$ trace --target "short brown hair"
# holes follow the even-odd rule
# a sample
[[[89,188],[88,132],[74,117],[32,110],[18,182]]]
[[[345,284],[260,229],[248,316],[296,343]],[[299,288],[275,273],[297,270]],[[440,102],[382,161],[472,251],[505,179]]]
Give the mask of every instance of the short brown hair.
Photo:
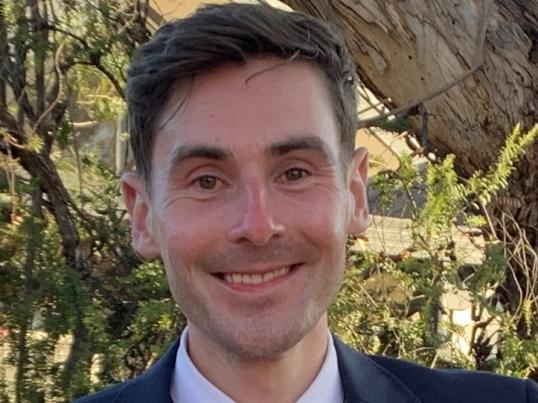
[[[128,71],[127,97],[130,131],[130,140],[138,173],[143,177],[148,185],[151,181],[151,161],[156,132],[155,124],[169,96],[169,92],[176,85],[188,82],[197,75],[230,63],[245,64],[251,57],[274,56],[284,59],[299,59],[311,63],[324,73],[332,98],[341,136],[342,158],[347,162],[353,151],[357,120],[356,74],[354,64],[341,35],[334,27],[316,18],[299,13],[280,10],[261,2],[257,4],[230,3],[222,5],[208,5],[198,9],[192,16],[170,22],[161,27],[149,41],[138,48]]]

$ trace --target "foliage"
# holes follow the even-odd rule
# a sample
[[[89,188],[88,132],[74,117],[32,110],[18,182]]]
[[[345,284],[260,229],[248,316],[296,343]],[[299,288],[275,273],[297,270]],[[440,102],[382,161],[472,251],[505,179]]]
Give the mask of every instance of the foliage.
[[[120,203],[117,174],[83,146],[83,130],[102,122],[119,120],[124,111],[123,88],[127,63],[134,47],[148,37],[146,22],[147,3],[139,1],[57,1],[32,0],[0,2],[0,322],[0,344],[9,351],[7,359],[0,363],[1,401],[68,401],[99,386],[140,374],[163,350],[183,325],[183,319],[171,301],[160,262],[143,263],[132,253],[124,208]],[[16,379],[7,379],[6,365],[11,365]]]
[[[467,263],[465,246],[457,242],[457,235],[465,234],[474,243],[479,228],[487,229],[491,219],[485,207],[508,183],[508,178],[524,149],[538,137],[538,124],[524,134],[517,125],[501,151],[497,163],[486,173],[477,173],[465,181],[457,176],[454,165],[455,158],[451,154],[438,163],[427,163],[424,174],[420,172],[409,156],[403,156],[398,171],[379,171],[372,184],[379,192],[379,204],[387,210],[397,197],[403,195],[407,203],[407,212],[412,219],[409,226],[413,245],[394,256],[357,247],[357,240],[350,240],[350,267],[340,295],[330,311],[330,325],[344,340],[369,353],[392,355],[435,367],[460,367],[486,370],[522,377],[537,377],[538,340],[536,336],[538,304],[538,257],[520,227],[518,235],[511,237],[506,230],[500,238],[481,230],[479,234],[486,239],[482,263]],[[519,267],[526,267],[526,277],[520,284],[527,284],[518,295],[511,295],[512,306],[501,304],[500,294],[506,292],[505,283],[507,278],[515,276],[514,266],[516,262]],[[453,317],[445,296],[450,294],[465,300],[468,307],[470,336]],[[474,204],[481,206],[480,211],[473,208]]]
[[[140,263],[130,250],[128,229],[123,208],[119,204],[118,179],[112,171],[96,162],[93,157],[84,155],[83,160],[82,180],[92,186],[86,186],[84,196],[86,209],[101,217],[103,225],[100,231],[90,233],[80,229],[92,274],[84,277],[66,265],[58,246],[61,242],[56,222],[46,210],[41,218],[33,213],[30,196],[21,192],[19,196],[26,202],[19,205],[17,221],[3,223],[0,227],[0,268],[1,300],[0,327],[10,332],[7,341],[11,351],[9,362],[12,366],[22,365],[20,401],[32,401],[40,395],[48,401],[61,400],[106,384],[135,376],[141,372],[159,355],[183,325],[183,320],[171,300],[162,267],[159,262]],[[81,365],[70,384],[71,389],[65,390],[62,380],[62,362],[53,358],[61,342],[65,343],[76,327],[77,318],[81,313],[88,335],[88,346],[93,356],[93,366]],[[22,332],[26,333],[26,362],[19,364]],[[27,184],[28,192],[35,191],[35,186]],[[94,377],[90,377],[90,369],[94,371]],[[82,313],[77,312],[77,307],[82,307]]]
[[[392,117],[379,122],[379,128],[383,129],[390,132],[401,133],[412,128],[407,119],[402,118],[398,117]]]

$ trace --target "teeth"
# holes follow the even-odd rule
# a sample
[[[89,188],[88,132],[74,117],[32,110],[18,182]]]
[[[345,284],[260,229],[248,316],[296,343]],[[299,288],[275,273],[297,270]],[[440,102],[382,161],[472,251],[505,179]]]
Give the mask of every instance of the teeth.
[[[290,267],[286,266],[278,270],[273,271],[262,274],[254,274],[226,273],[224,276],[224,280],[230,283],[253,284],[258,284],[269,281],[275,278],[285,275],[290,272]]]
[[[243,275],[242,279],[244,283],[246,283],[250,280],[250,282],[254,284],[258,284],[262,282],[262,275],[258,274],[251,275],[251,276],[244,274]],[[250,276],[250,279],[249,278]]]
[[[275,276],[275,273],[273,272],[268,272],[270,273],[266,273],[263,275],[263,279],[262,279],[264,282],[272,280]]]

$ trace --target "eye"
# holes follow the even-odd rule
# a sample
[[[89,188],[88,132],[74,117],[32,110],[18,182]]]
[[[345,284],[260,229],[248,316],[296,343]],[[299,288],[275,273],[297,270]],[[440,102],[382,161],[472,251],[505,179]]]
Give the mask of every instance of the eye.
[[[305,178],[310,176],[311,174],[310,172],[304,169],[298,168],[293,168],[286,170],[283,175],[284,180],[289,182],[298,181]]]
[[[203,175],[199,177],[195,179],[194,178],[193,184],[197,185],[200,188],[204,190],[213,190],[217,187],[219,179],[214,176],[210,175]]]

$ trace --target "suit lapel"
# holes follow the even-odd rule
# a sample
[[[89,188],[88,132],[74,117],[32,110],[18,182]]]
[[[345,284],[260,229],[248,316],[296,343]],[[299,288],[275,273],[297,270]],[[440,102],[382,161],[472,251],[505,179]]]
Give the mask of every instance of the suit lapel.
[[[398,378],[364,354],[356,351],[350,348],[334,337],[338,361],[340,375],[344,392],[344,401],[350,403],[421,403],[420,399],[401,382]]]
[[[172,403],[170,392],[171,383],[174,370],[177,350],[179,346],[179,338],[168,351],[147,371],[143,375],[131,382],[127,383],[125,388],[121,393],[118,402],[125,403]]]
[[[421,403],[420,399],[403,384],[398,378],[364,354],[350,348],[334,337],[340,375],[344,392],[344,400],[348,403]],[[144,374],[135,380],[126,384],[118,399],[118,403],[171,403],[170,388],[175,365],[176,355],[179,344],[179,338],[168,351]]]

